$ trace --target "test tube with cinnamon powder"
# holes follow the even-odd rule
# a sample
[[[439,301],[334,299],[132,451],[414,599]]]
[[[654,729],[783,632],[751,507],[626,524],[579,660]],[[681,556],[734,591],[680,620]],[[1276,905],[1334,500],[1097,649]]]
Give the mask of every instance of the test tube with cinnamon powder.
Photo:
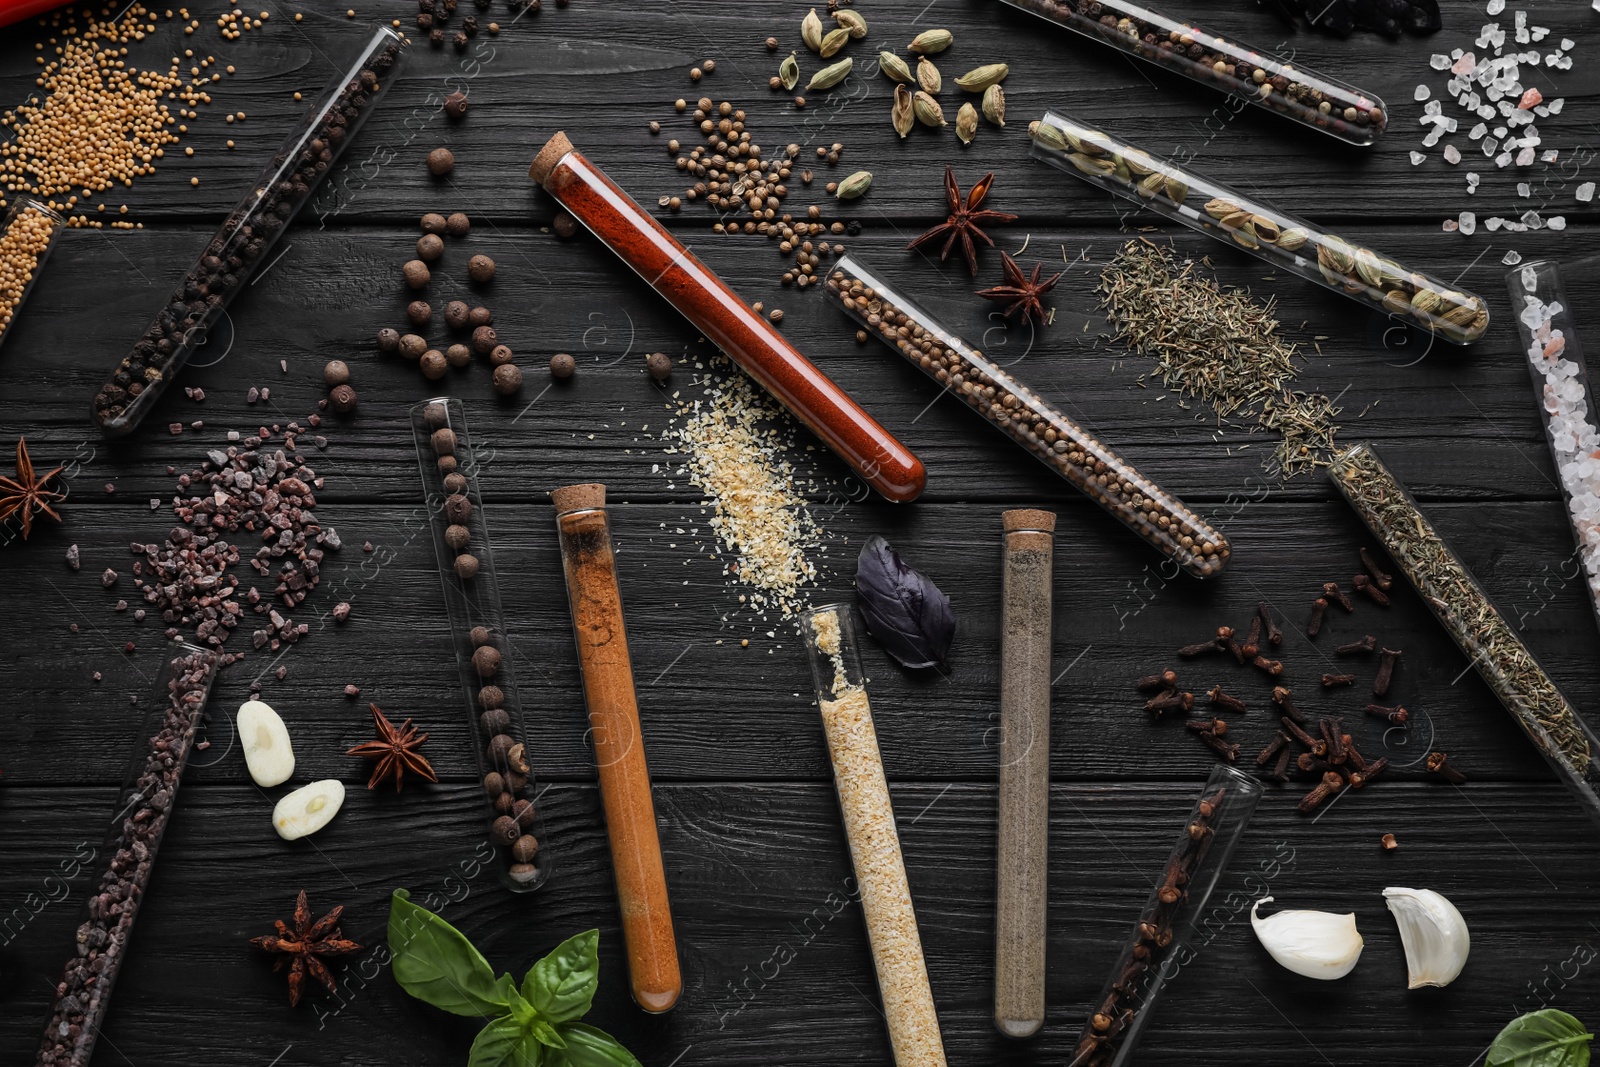
[[[891,502],[908,502],[922,493],[927,476],[920,460],[875,420],[657,222],[605,174],[573,148],[565,133],[557,133],[539,152],[528,173],[587,228],[851,467],[855,474]]]
[[[655,1013],[671,1010],[682,992],[682,982],[622,608],[603,484],[579,484],[553,490],[557,527],[615,877],[633,996],[640,1008]]]

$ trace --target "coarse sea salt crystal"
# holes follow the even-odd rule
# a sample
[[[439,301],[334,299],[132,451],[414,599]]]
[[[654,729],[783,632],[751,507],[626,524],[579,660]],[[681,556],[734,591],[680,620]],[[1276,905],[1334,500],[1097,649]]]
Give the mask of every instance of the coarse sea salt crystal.
[[[1529,210],[1520,217],[1520,221],[1524,224],[1532,228],[1538,229],[1542,225],[1542,220],[1540,215],[1535,210]]]
[[[1522,256],[1515,249],[1507,252],[1502,261],[1504,265],[1516,265],[1522,261]]]
[[[1459,224],[1456,220],[1450,219],[1445,219],[1442,224],[1442,228],[1444,232],[1457,232],[1459,228]]]
[[[1425,161],[1427,157],[1424,153],[1414,150],[1409,153],[1410,161],[1413,166],[1419,165]]]
[[[1567,227],[1567,221],[1564,216],[1554,216],[1548,220],[1546,224],[1550,230],[1557,231],[1564,231]]]
[[[1492,232],[1497,231],[1505,225],[1505,219],[1498,217],[1491,217],[1485,221],[1485,227],[1487,231]]]
[[[1531,195],[1531,188],[1530,184],[1526,182],[1517,184],[1517,193],[1519,197],[1526,198]]]
[[[1518,166],[1527,166],[1532,165],[1535,161],[1536,154],[1535,149],[1531,147],[1527,147],[1522,149],[1517,155],[1516,162]]]
[[[1563,38],[1561,42],[1561,49],[1564,51],[1571,51],[1575,46],[1575,42],[1569,38]]]
[[[1473,73],[1476,68],[1476,58],[1474,53],[1466,52],[1449,68],[1453,73],[1464,75]]]
[[[1430,64],[1433,69],[1442,71],[1448,69],[1451,64],[1451,60],[1449,56],[1442,54],[1433,54],[1430,59]],[[1600,4],[1600,0],[1596,1]]]
[[[1470,186],[1475,187],[1480,184],[1481,178],[1477,172],[1467,172],[1466,177],[1467,184]]]
[[[1552,163],[1557,161],[1559,157],[1559,150],[1551,149],[1540,154],[1540,161],[1547,163]]]
[[[1445,130],[1441,127],[1435,127],[1423,140],[1422,144],[1426,147],[1431,147],[1435,146],[1444,134]],[[1413,155],[1419,155],[1419,153],[1413,153]]]
[[[1477,222],[1475,213],[1468,211],[1464,211],[1459,214],[1458,222],[1459,228],[1462,233],[1469,236],[1475,232]]]
[[[1548,103],[1548,113],[1551,115],[1559,115],[1564,107],[1564,98],[1558,98]]]
[[[1468,135],[1471,140],[1478,140],[1485,136],[1488,131],[1488,127],[1485,123],[1479,122],[1470,130]]]
[[[1495,158],[1495,163],[1498,168],[1503,168],[1510,165],[1513,161],[1513,154],[1507,150]]]
[[[1443,152],[1443,156],[1446,161],[1452,165],[1460,163],[1462,157],[1459,150],[1453,145],[1447,145]]]
[[[1576,201],[1587,203],[1593,201],[1596,190],[1596,183],[1591,181],[1580,184],[1575,191]],[[1596,0],[1596,3],[1600,3],[1600,0]]]
[[[1505,10],[1505,0],[1489,0],[1486,9],[1486,13],[1491,16],[1498,16]]]
[[[1431,95],[1431,89],[1425,84],[1418,84],[1414,92],[1414,99],[1419,102],[1428,100]]]

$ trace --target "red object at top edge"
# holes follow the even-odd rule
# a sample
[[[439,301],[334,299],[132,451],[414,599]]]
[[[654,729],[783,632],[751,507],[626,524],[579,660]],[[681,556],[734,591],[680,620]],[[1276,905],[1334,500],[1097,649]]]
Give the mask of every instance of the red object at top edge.
[[[65,0],[0,0],[0,27],[6,26],[64,5]]]

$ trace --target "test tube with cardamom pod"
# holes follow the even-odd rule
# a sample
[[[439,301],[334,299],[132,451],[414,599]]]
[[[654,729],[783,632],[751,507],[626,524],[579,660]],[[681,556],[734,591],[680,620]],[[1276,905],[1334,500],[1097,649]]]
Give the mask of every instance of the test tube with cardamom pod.
[[[153,321],[92,399],[91,419],[108,435],[123,435],[135,431],[195,352],[210,341],[233,299],[252,284],[258,270],[273,261],[271,253],[298,212],[308,203],[395,80],[407,41],[398,31],[384,25],[374,32],[354,61],[324,90],[230,214],[193,267],[183,277]]]
[[[1192,576],[1209,577],[1223,570],[1232,552],[1227,540],[1174,496],[1162,490],[1095,437],[942,324],[854,255],[846,255],[829,271],[825,287],[829,299],[869,332],[924,372]]]
[[[10,336],[11,328],[65,226],[64,219],[50,208],[31,199],[15,201],[0,221],[0,346]]]
[[[588,718],[613,866],[633,997],[642,1010],[658,1014],[673,1008],[682,993],[682,981],[657,824],[605,496],[605,486],[591,483],[568,486],[551,491]]]
[[[1009,4],[1112,47],[1355,146],[1370,146],[1385,132],[1388,107],[1375,95],[1255,47],[1211,33],[1186,21],[1125,0],[1003,0]]]
[[[1328,468],[1329,479],[1386,550],[1488,686],[1590,816],[1600,823],[1600,741],[1496,607],[1450,545],[1441,537],[1401,482],[1391,473],[1371,444],[1361,443],[1341,451]]]
[[[882,1003],[895,1067],[946,1067],[945,1052],[891,800],[860,660],[854,624],[847,604],[833,602],[804,612],[799,622],[807,650]]]
[[[994,1017],[996,1028],[1007,1037],[1022,1038],[1036,1033],[1044,1022],[1047,923],[1050,774],[1050,704],[1052,639],[1054,514],[1045,510],[1017,509],[1002,513],[1000,726]]]
[[[1033,156],[1193,229],[1248,252],[1273,265],[1356,300],[1399,321],[1422,328],[1451,343],[1466,345],[1481,338],[1489,325],[1489,311],[1484,299],[1429,275],[1409,269],[1393,259],[1316,226],[1299,218],[1051,110],[1029,126]]]
[[[1122,952],[1088,1018],[1070,1062],[1075,1067],[1123,1067],[1131,1061],[1139,1039],[1166,984],[1189,960],[1187,944],[1204,912],[1210,896],[1247,827],[1264,789],[1260,781],[1231,766],[1218,764],[1212,772],[1193,807]]]

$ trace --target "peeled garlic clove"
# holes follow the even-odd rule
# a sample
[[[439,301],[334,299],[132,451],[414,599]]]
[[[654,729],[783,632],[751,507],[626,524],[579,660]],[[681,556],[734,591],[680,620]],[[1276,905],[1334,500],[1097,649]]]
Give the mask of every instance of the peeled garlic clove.
[[[273,814],[274,829],[284,840],[295,840],[317,832],[326,826],[341,808],[345,795],[344,784],[335,778],[312,783],[286,795],[275,806]]]
[[[1341,915],[1313,910],[1286,910],[1262,919],[1256,914],[1260,906],[1275,899],[1268,895],[1254,903],[1251,914],[1252,926],[1258,938],[1276,962],[1297,974],[1315,979],[1332,980],[1344,977],[1355,967],[1363,948],[1363,940],[1357,930],[1353,913]]]
[[[1397,887],[1383,889],[1383,895],[1399,929],[1408,967],[1408,988],[1413,989],[1429,986],[1444,987],[1458,977],[1464,967],[1470,948],[1470,936],[1463,917],[1450,901],[1435,891]]]
[[[269,787],[281,784],[292,776],[295,766],[295,759],[287,730],[281,717],[266,703],[251,699],[240,706],[236,718],[237,728],[249,774],[258,786]]]

